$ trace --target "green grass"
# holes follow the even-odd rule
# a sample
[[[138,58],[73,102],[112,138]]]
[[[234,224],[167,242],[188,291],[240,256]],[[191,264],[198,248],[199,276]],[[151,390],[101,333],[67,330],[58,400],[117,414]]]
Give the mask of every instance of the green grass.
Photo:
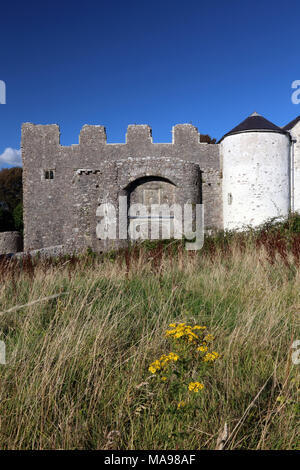
[[[231,236],[227,249],[220,234],[217,242],[208,241],[202,252],[191,254],[174,245],[172,249],[142,248],[134,252],[103,257],[89,255],[53,263],[39,261],[34,268],[3,268],[0,292],[0,310],[4,312],[12,307],[63,292],[62,296],[0,314],[0,339],[5,341],[7,365],[0,365],[0,449],[215,449],[226,422],[229,429],[225,449],[299,449],[299,366],[291,362],[291,343],[299,338],[300,272],[292,256],[287,264],[280,254],[270,261],[265,246],[258,246],[252,241],[244,246],[239,236]],[[148,370],[149,364],[169,348],[164,333],[170,322],[179,320],[206,325],[215,338],[213,348],[223,356],[205,371],[201,379],[206,387],[196,395],[192,408],[178,410],[166,383],[157,384]],[[260,391],[258,398],[249,406]]]

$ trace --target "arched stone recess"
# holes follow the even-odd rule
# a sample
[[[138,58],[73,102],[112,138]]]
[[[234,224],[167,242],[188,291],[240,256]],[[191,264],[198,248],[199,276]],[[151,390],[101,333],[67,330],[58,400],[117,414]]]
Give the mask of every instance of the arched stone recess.
[[[174,206],[177,202],[177,197],[178,187],[172,182],[165,178],[157,176],[144,176],[134,181],[127,186],[128,235],[130,239],[135,240],[136,238],[153,239],[173,238],[174,234]]]
[[[174,238],[174,220],[176,219],[175,206],[180,207],[183,215],[184,204],[189,203],[195,204],[201,202],[201,173],[199,168],[196,164],[175,159],[154,159],[146,158],[142,162],[140,158],[137,164],[130,162],[130,164],[122,162],[118,167],[119,196],[125,196],[127,200],[127,222],[128,238],[132,240],[138,238],[138,232],[142,233],[140,238],[149,239]]]
[[[174,158],[153,158],[147,157],[145,158],[133,159],[117,162],[117,173],[118,185],[122,194],[126,194],[134,185],[146,178],[159,180],[168,182],[178,188],[177,193],[178,202],[187,202],[191,199],[195,202],[201,202],[201,171],[197,164]]]
[[[125,190],[129,200],[127,205],[134,204],[142,204],[147,207],[153,204],[174,204],[177,200],[177,192],[178,186],[169,179],[156,175],[144,176],[139,178],[128,184]]]

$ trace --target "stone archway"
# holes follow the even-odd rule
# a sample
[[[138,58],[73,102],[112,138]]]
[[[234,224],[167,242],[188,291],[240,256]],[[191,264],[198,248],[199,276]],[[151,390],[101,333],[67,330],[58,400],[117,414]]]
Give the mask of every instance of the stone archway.
[[[140,232],[142,239],[159,239],[172,237],[173,230],[174,215],[172,209],[173,204],[176,203],[177,187],[173,182],[165,178],[157,176],[146,176],[138,179],[131,183],[128,188],[128,209],[133,205],[143,205],[143,210],[138,214],[133,215],[129,209],[128,222],[132,227],[135,233]],[[156,210],[159,205],[162,209],[162,212]],[[129,234],[132,232],[129,229]]]

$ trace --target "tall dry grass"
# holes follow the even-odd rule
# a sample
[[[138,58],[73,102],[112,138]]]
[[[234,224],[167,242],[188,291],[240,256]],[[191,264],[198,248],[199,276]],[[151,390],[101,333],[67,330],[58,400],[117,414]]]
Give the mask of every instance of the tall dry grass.
[[[299,338],[300,272],[293,249],[288,245],[286,255],[268,239],[236,236],[216,242],[209,239],[200,253],[186,252],[180,244],[142,248],[103,257],[88,256],[33,263],[29,258],[23,263],[3,260],[0,269],[0,339],[6,342],[7,364],[0,366],[0,449],[214,449],[226,423],[228,429],[222,446],[226,449],[294,449],[300,446],[297,422],[299,418],[299,366],[291,362],[291,343]],[[215,337],[214,348],[223,355],[202,379],[205,387],[197,396],[197,405],[191,414],[177,408],[167,397],[167,389],[162,386],[161,393],[154,393],[148,365],[167,348],[164,333],[170,322],[180,320],[204,324]],[[275,250],[270,252],[269,241]]]

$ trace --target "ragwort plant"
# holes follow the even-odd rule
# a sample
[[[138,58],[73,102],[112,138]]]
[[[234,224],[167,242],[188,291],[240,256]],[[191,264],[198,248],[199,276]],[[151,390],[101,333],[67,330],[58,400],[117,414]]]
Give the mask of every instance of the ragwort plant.
[[[154,381],[154,387],[160,389],[163,394],[164,400],[171,408],[190,410],[196,406],[198,402],[198,393],[206,387],[203,382],[204,376],[211,372],[211,365],[222,356],[212,349],[213,335],[208,334],[206,326],[195,325],[193,326],[186,323],[171,323],[168,330],[165,332],[165,336],[170,343],[172,351],[162,356],[151,363],[148,369],[153,375]]]

